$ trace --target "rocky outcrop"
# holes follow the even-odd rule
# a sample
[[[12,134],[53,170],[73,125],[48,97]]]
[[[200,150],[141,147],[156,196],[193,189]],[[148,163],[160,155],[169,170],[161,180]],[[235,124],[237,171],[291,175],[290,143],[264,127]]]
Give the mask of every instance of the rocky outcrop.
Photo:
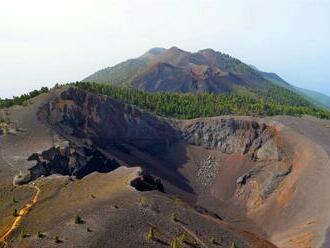
[[[166,148],[179,139],[179,132],[168,123],[148,113],[141,111],[134,107],[119,102],[111,98],[86,92],[75,88],[71,88],[61,94],[61,96],[54,101],[44,106],[39,113],[40,118],[47,121],[50,124],[58,129],[61,134],[81,139],[88,139],[96,146],[104,148],[115,146],[119,147],[129,145],[134,147],[144,152],[152,154],[158,154],[167,149]]]
[[[190,145],[201,146],[207,149],[217,150],[225,155],[238,154],[255,162],[255,166],[247,173],[240,176],[237,180],[236,197],[241,201],[246,202],[249,192],[255,188],[253,183],[257,183],[258,187],[256,194],[261,200],[268,197],[291,170],[287,167],[287,163],[282,163],[283,155],[279,146],[275,128],[257,121],[241,118],[228,118],[224,117],[179,121],[169,120],[157,117],[133,107],[119,102],[111,98],[74,88],[69,88],[53,101],[45,105],[39,112],[39,118],[57,130],[59,134],[71,141],[71,147],[61,148],[52,148],[40,154],[35,154],[29,159],[37,162],[35,166],[30,169],[31,175],[31,181],[41,175],[49,175],[55,173],[80,177],[94,171],[108,171],[116,166],[115,161],[108,160],[99,150],[103,150],[111,154],[114,148],[119,149],[124,157],[129,156],[132,147],[145,154],[160,158],[167,155],[168,148],[179,141]],[[201,186],[208,187],[213,183],[219,171],[219,165],[214,156],[208,156],[205,161],[201,161],[196,173],[197,180]],[[133,182],[136,187],[153,188],[157,186],[157,182],[153,182],[147,177],[142,177]],[[253,200],[254,205],[258,200]]]
[[[61,135],[90,140],[92,144],[98,147],[107,148],[113,146],[122,146],[129,145],[149,154],[156,155],[166,151],[169,146],[180,140],[185,140],[188,144],[202,146],[208,149],[217,149],[226,154],[239,153],[244,155],[249,154],[253,160],[281,160],[281,153],[274,139],[275,135],[275,130],[271,127],[265,124],[250,120],[227,118],[218,118],[204,119],[192,121],[189,125],[184,125],[180,127],[177,125],[138,109],[132,106],[121,103],[109,97],[104,96],[91,93],[75,88],[70,88],[61,94],[58,98],[44,106],[39,113],[40,118],[59,130]]]
[[[278,188],[280,184],[292,171],[292,164],[287,161],[285,162],[279,162],[263,164],[265,163],[257,163],[251,170],[239,177],[236,181],[238,187],[236,188],[235,197],[237,199],[245,206],[248,212],[256,211],[271,194]]]
[[[252,159],[261,160],[280,160],[280,152],[278,147],[273,140],[275,133],[274,129],[265,124],[254,121],[230,118],[231,119],[221,118],[212,118],[214,119],[196,121],[188,125],[183,128],[183,138],[190,144],[200,146],[210,149],[217,149],[226,154],[239,153],[243,155],[250,154]]]
[[[130,185],[139,191],[150,191],[157,190],[163,193],[165,193],[165,190],[163,185],[160,179],[158,178],[156,178],[149,174],[142,173],[140,176],[134,179],[130,182]]]
[[[282,150],[280,137],[278,136],[276,127],[253,119],[243,118],[213,117],[215,118],[200,119],[192,120],[177,124],[182,131],[183,138],[189,145],[200,146],[212,150],[217,150],[224,155],[223,159],[216,162],[213,156],[208,156],[206,160],[201,161],[196,173],[197,181],[206,189],[210,188],[211,191],[218,192],[214,185],[234,190],[231,199],[236,202],[249,212],[257,210],[279,187],[281,183],[292,171],[292,164],[289,159]],[[236,158],[236,161],[247,165],[236,171],[235,165],[230,164],[226,158]],[[232,182],[235,184],[233,178],[226,177],[236,177],[236,185],[228,186],[216,181],[218,177],[226,183]],[[232,166],[234,167],[233,169],[227,168]]]
[[[34,180],[41,176],[47,176],[55,174],[74,176],[79,179],[95,171],[104,173],[116,169],[119,165],[116,160],[110,159],[97,149],[93,147],[81,146],[78,147],[71,145],[64,147],[53,147],[40,153],[34,153],[27,159],[30,161],[34,161],[35,165],[29,168],[29,174],[17,176],[14,183],[19,184],[26,183]]]

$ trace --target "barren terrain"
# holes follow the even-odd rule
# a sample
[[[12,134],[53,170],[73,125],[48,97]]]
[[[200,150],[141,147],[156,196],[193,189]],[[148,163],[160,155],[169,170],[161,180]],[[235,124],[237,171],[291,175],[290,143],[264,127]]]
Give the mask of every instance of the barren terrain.
[[[278,247],[289,248],[327,247],[328,243],[330,216],[329,210],[330,198],[328,194],[330,170],[330,122],[307,117],[297,118],[282,116],[267,118],[228,116],[190,120],[172,120],[157,117],[103,96],[91,94],[75,89],[64,88],[54,90],[33,99],[31,105],[6,109],[6,114],[17,127],[17,133],[0,136],[0,232],[4,246],[16,247],[166,247],[176,239],[183,247],[229,247],[234,242],[239,247]],[[141,171],[161,181],[166,193],[156,190],[140,191],[131,186],[131,181],[141,176]],[[15,228],[11,229],[17,217],[13,216],[14,209],[20,210],[26,208]],[[151,240],[146,237],[151,228],[156,233]],[[77,216],[82,220],[75,224]]]

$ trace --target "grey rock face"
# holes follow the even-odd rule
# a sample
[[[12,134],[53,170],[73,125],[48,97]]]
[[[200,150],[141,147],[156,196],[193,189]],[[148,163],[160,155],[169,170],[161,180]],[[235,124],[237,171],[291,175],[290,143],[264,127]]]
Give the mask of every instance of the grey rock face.
[[[266,199],[273,191],[275,191],[280,183],[285,177],[286,176],[290,174],[292,170],[292,166],[291,165],[283,168],[279,168],[276,170],[274,170],[270,177],[263,185],[264,186],[262,191],[261,194],[262,199]]]
[[[273,160],[278,161],[282,159],[282,154],[278,147],[274,141],[275,140],[270,139],[262,146],[258,150],[255,155],[255,159],[260,160],[258,161]]]
[[[76,176],[77,178],[81,178],[90,173],[95,171],[102,172],[106,172],[111,171],[115,169],[120,165],[114,160],[108,158],[99,151],[92,147],[82,146],[76,147],[71,145],[64,148],[58,147],[53,147],[39,154],[36,153],[31,155],[28,159],[30,161],[36,161],[36,164],[29,169],[30,174],[28,178],[28,182],[34,180],[41,176],[48,176],[52,174],[68,175],[72,176]]]
[[[269,164],[265,165],[261,164],[258,164],[252,169],[247,173],[239,177],[236,182],[240,188],[239,189],[240,193],[244,192],[245,188],[250,180],[253,180],[258,183],[260,192],[259,192],[261,199],[266,199],[269,195],[275,191],[281,182],[285,177],[291,173],[292,169],[292,165],[284,163],[279,162],[278,164]]]
[[[62,93],[59,97],[42,107],[39,112],[39,118],[55,129],[60,136],[71,141],[69,143],[59,139],[58,147],[54,147],[40,154],[35,154],[29,159],[37,162],[35,166],[31,168],[31,181],[41,175],[49,175],[55,173],[80,177],[94,171],[106,170],[115,165],[99,152],[99,148],[110,152],[114,146],[124,152],[129,152],[126,147],[134,147],[143,152],[156,156],[166,152],[167,148],[176,142],[184,140],[188,144],[202,146],[208,149],[214,149],[227,154],[237,153],[249,156],[254,161],[277,161],[281,159],[281,152],[274,140],[275,132],[273,128],[265,124],[250,120],[229,118],[215,118],[194,120],[182,126],[176,122],[157,117],[133,107],[119,102],[109,97],[91,93],[75,88],[70,88]],[[202,185],[206,186],[213,182],[219,166],[216,162],[214,157],[210,156],[202,162],[197,172],[198,179]],[[255,172],[238,179],[238,184],[246,182]]]
[[[246,154],[251,153],[251,158],[273,159],[277,159],[275,155],[277,155],[266,151],[273,149],[269,144],[269,149],[264,149],[264,151],[260,153],[256,158],[254,154],[255,153],[274,136],[273,131],[271,128],[264,124],[260,124],[254,121],[238,120],[232,118],[230,119],[214,119],[206,121],[198,121],[187,127],[183,131],[184,139],[190,144],[205,147],[209,149],[218,149],[222,152],[229,154],[236,153]]]
[[[61,94],[59,98],[43,107],[39,114],[41,119],[46,119],[48,123],[59,128],[62,133],[82,139],[90,139],[94,145],[105,148],[109,146],[114,146],[131,145],[143,151],[153,154],[157,154],[179,139],[179,132],[168,123],[148,113],[141,111],[134,107],[119,102],[111,98],[86,92],[75,88],[71,88]]]

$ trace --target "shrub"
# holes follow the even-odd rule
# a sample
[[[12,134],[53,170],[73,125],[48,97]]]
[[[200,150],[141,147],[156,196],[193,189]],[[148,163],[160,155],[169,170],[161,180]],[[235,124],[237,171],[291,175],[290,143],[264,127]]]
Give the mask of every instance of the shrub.
[[[38,231],[37,233],[37,237],[40,238],[44,238],[45,236],[42,232]]]
[[[28,236],[25,229],[22,227],[20,230],[20,231],[19,235],[20,239],[24,239],[24,238],[28,237]]]
[[[176,238],[172,240],[170,244],[170,247],[173,248],[179,248],[179,243],[177,239]]]
[[[178,221],[177,214],[176,213],[172,213],[171,217],[172,221],[177,222]]]
[[[234,242],[232,242],[231,248],[237,248],[236,243]]]
[[[55,243],[62,243],[62,242],[58,236],[55,236]]]
[[[80,216],[78,215],[76,215],[74,221],[75,224],[83,224],[84,222]]]
[[[13,210],[13,216],[15,217],[19,216],[18,211],[16,208]]]
[[[189,238],[188,237],[184,232],[183,234],[181,234],[179,238],[182,242],[186,243],[189,242]]]
[[[149,241],[151,241],[155,239],[155,229],[152,227],[150,227],[146,235],[146,239]]]

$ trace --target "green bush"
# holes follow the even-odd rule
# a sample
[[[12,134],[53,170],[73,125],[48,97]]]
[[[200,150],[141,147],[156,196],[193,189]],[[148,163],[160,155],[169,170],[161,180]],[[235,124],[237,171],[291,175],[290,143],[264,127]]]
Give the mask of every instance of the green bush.
[[[149,227],[149,229],[146,235],[146,239],[149,241],[153,241],[155,238],[155,229],[153,227]]]
[[[55,243],[62,243],[62,242],[58,236],[55,236]]]
[[[179,244],[178,240],[176,238],[172,240],[170,244],[170,247],[173,248],[179,248],[180,247]]]
[[[20,239],[24,239],[28,237],[28,233],[27,235],[25,228],[23,226],[20,230],[19,235]]]
[[[236,243],[234,242],[232,242],[231,248],[237,248]]]
[[[83,224],[84,222],[80,216],[78,215],[76,215],[74,219],[74,223],[77,224]]]
[[[13,216],[15,217],[19,216],[18,210],[15,208],[13,211]]]

